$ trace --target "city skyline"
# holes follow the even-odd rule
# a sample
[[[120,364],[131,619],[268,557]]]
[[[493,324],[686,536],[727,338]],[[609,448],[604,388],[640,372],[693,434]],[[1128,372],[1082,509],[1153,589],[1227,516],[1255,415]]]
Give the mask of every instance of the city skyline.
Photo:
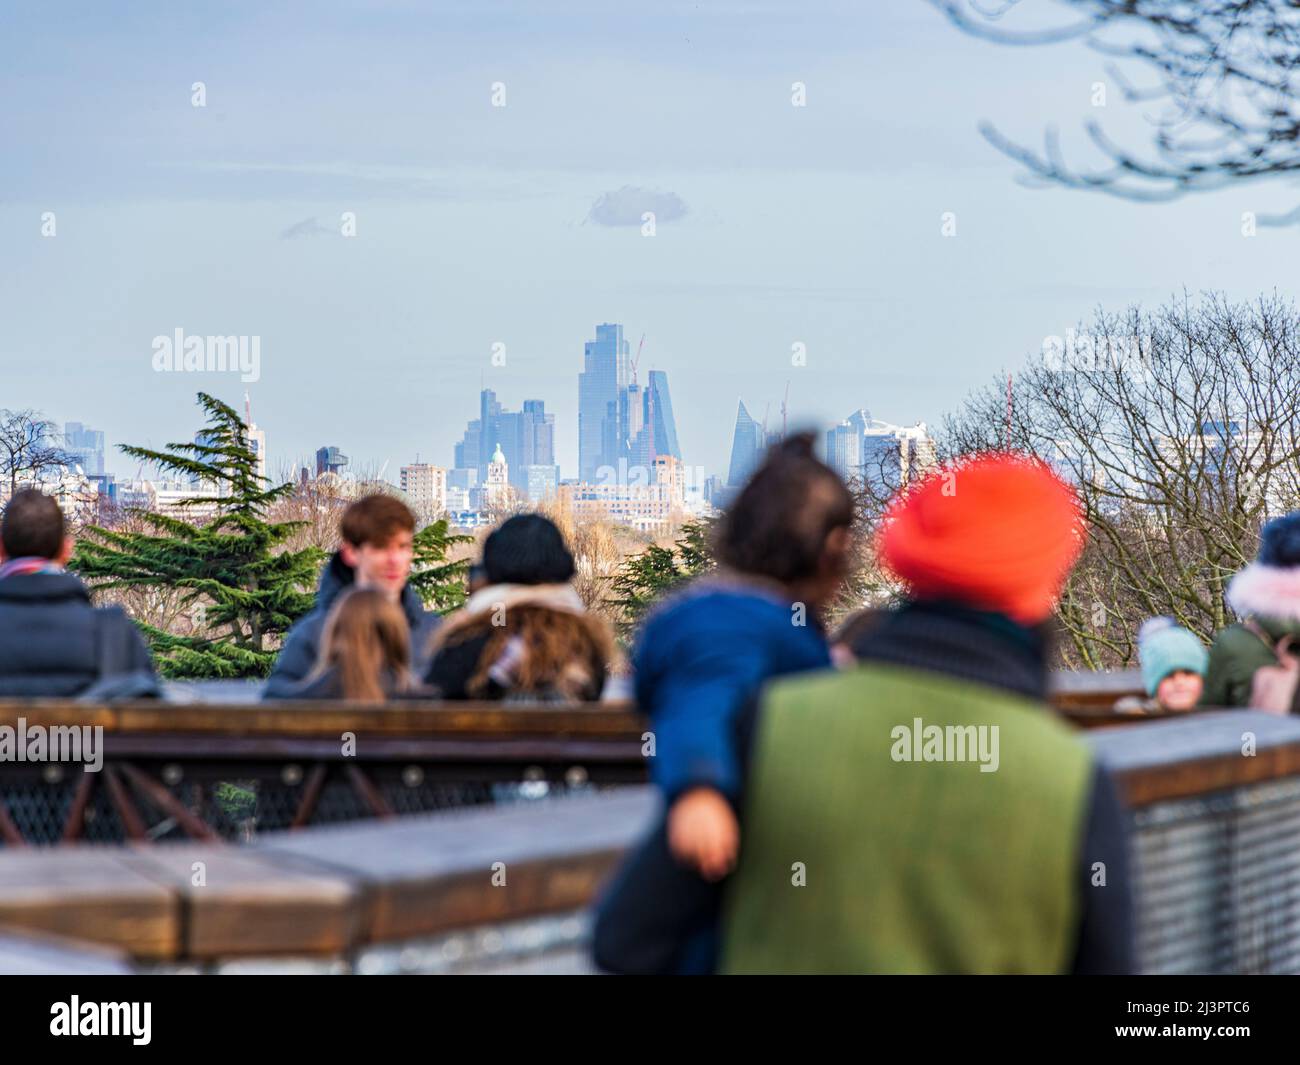
[[[571,376],[593,322],[624,322],[631,346],[645,333],[645,360],[670,375],[682,453],[708,470],[726,472],[736,398],[779,397],[790,379],[792,424],[832,425],[851,401],[900,423],[937,424],[969,394],[1103,307],[1113,310],[1212,288],[1250,299],[1289,276],[1290,231],[1266,227],[1244,240],[1241,213],[1286,214],[1293,194],[1284,184],[1232,188],[1153,207],[1016,184],[1017,168],[981,139],[979,122],[998,118],[1011,136],[1030,141],[1051,121],[1068,133],[1097,115],[1090,93],[1105,64],[1081,42],[1012,51],[971,43],[927,5],[807,4],[796,20],[763,3],[745,15],[745,49],[735,49],[735,13],[671,3],[617,16],[583,3],[552,25],[521,6],[488,3],[443,21],[398,4],[359,22],[328,0],[307,23],[290,13],[233,6],[224,19],[154,18],[151,7],[126,0],[109,12],[88,3],[73,18],[33,6],[13,10],[0,43],[0,90],[25,103],[0,115],[0,346],[7,406],[29,406],[145,447],[191,437],[201,389],[238,407],[247,388],[270,435],[273,473],[336,437],[359,469],[395,468],[417,453],[446,461],[482,379],[509,407],[541,395],[559,423],[577,424]],[[153,372],[151,342],[181,330],[187,335],[260,337],[258,380],[236,373]],[[577,440],[566,434],[556,457],[568,477],[577,469]],[[1121,133],[1128,112],[1113,99],[1106,125]],[[890,120],[889,97],[907,98],[907,122]],[[807,86],[806,107],[791,106],[793,82]],[[265,42],[283,39],[296,47],[272,58]],[[642,236],[642,213],[657,212],[654,236]],[[493,83],[507,86],[506,106],[492,106]],[[1072,158],[1087,152],[1079,137],[1063,138]],[[193,84],[206,86],[205,107],[192,106]],[[320,70],[336,70],[341,83],[321,85]]]

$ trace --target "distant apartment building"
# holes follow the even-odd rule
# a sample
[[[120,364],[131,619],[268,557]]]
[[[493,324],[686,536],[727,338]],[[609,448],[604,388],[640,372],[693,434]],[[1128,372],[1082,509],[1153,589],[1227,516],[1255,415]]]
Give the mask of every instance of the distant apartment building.
[[[198,483],[180,480],[134,480],[119,483],[117,487],[118,501],[122,506],[141,509],[194,522],[206,521],[216,516],[220,505],[221,493],[218,487],[209,483]],[[192,499],[211,499],[211,503],[201,503],[185,506],[183,501]]]
[[[472,510],[472,489],[455,486],[448,484],[445,493],[445,509],[450,515]]]
[[[627,526],[641,532],[653,534],[665,533],[681,523],[685,516],[685,492],[686,472],[682,463],[671,455],[656,457],[649,483],[599,483],[577,482],[560,484],[558,491],[559,504],[578,522],[606,521]]]
[[[67,520],[74,522],[80,519],[93,518],[100,501],[98,478],[87,477],[78,464],[70,467],[54,467],[42,470],[37,477],[28,472],[19,474],[16,483],[17,490],[33,488],[56,499]],[[10,481],[6,478],[0,481],[0,507],[7,503],[10,496]]]
[[[934,466],[937,461],[935,443],[928,433],[924,421],[908,428],[876,421],[869,425],[864,434],[860,477],[880,490],[892,490],[908,484]]]
[[[553,499],[557,496],[559,481],[559,467],[554,465],[534,465],[523,468],[524,492],[529,503],[541,503]]]
[[[400,468],[400,486],[417,513],[429,520],[437,519],[447,508],[447,473],[446,468],[429,464],[416,463]]]
[[[337,446],[324,446],[316,451],[316,473],[318,477],[327,474],[341,475],[348,465],[350,460]]]

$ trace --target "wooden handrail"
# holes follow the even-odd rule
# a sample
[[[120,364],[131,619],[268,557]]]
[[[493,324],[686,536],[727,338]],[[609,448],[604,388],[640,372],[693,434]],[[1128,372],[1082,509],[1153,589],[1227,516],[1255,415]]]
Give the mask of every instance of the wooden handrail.
[[[362,946],[429,936],[464,927],[576,909],[587,905],[619,856],[658,814],[658,799],[650,787],[636,786],[591,796],[463,810],[451,815],[419,816],[276,834],[242,847],[199,841],[160,844],[151,849],[87,847],[0,849],[0,923],[119,947],[141,958],[206,960],[254,955],[346,953]],[[1300,720],[1249,711],[1220,711],[1149,723],[1146,728],[1088,732],[1084,737],[1116,778],[1127,804],[1134,808],[1300,775]]]
[[[365,706],[325,701],[282,701],[247,703],[168,703],[156,699],[94,705],[71,700],[0,700],[0,725],[15,725],[20,717],[30,725],[102,726],[107,734],[188,735],[251,737],[262,735],[336,738],[346,731],[374,736],[518,737],[537,736],[639,742],[648,723],[631,702],[604,702],[570,705],[459,701],[396,701]],[[1133,719],[1110,713],[1117,699],[1140,692],[1140,681],[1135,671],[1111,673],[1059,672],[1052,677],[1050,700],[1061,712],[1087,726],[1105,720],[1123,723]]]

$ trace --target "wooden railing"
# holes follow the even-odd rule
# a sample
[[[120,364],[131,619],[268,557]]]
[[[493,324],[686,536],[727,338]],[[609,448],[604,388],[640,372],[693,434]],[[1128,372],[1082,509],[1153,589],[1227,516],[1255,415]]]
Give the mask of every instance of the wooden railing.
[[[368,707],[319,702],[216,705],[151,702],[104,705],[61,702],[0,702],[0,726],[102,727],[104,770],[85,774],[75,765],[0,762],[0,931],[4,926],[120,949],[139,959],[196,961],[280,955],[332,956],[517,918],[574,911],[589,904],[601,879],[654,815],[656,799],[644,782],[643,738],[650,725],[631,705],[606,703],[575,706],[403,702]],[[1066,719],[1089,730],[1088,739],[1115,773],[1129,807],[1138,810],[1300,775],[1300,722],[1244,711],[1198,712],[1167,721],[1116,714],[1113,703],[1136,690],[1136,674],[1058,674],[1050,701]],[[262,817],[273,798],[284,803],[278,820],[267,814],[257,835],[234,833],[213,814],[212,795],[232,782],[252,788]],[[494,788],[542,787],[583,794],[551,801],[491,805]],[[423,809],[411,796],[450,788],[445,805],[469,807],[433,816],[396,816]],[[33,813],[44,800],[53,823],[55,847],[33,847]],[[160,841],[154,847],[88,847],[82,840]],[[61,947],[28,946],[28,956],[57,956]],[[1258,748],[1245,758],[1240,747],[1246,731]]]
[[[649,787],[640,786],[608,795],[490,808],[450,815],[314,829],[236,847],[204,842],[167,843],[146,850],[80,846],[0,852],[0,928],[6,925],[119,948],[142,960],[207,960],[245,956],[342,954],[367,945],[429,936],[451,929],[577,909],[587,904],[621,853],[652,816],[656,800]]]
[[[63,701],[0,702],[0,727],[102,728],[103,772],[83,773],[73,765],[0,763],[0,846],[17,847],[80,840],[144,842],[181,835],[200,840],[247,837],[249,833],[357,818],[379,818],[490,801],[504,784],[555,789],[635,783],[647,779],[643,748],[650,725],[630,704],[518,705],[500,703],[404,702],[370,706],[325,702],[230,704],[169,703],[154,700],[103,705]],[[1052,700],[1061,714],[1082,728],[1131,723],[1146,719],[1113,713],[1115,699],[1133,692],[1134,674],[1058,674]]]
[[[118,948],[141,960],[207,962],[223,959],[284,955],[345,956],[378,944],[405,942],[461,929],[580,909],[589,904],[614,863],[657,814],[658,800],[648,786],[635,786],[572,798],[274,834],[242,847],[201,840],[164,843],[148,849],[75,846],[0,851],[0,930],[5,925]],[[1221,711],[1130,728],[1088,733],[1088,740],[1117,778],[1128,805],[1136,811],[1300,775],[1300,721],[1246,711]],[[1256,753],[1242,757],[1242,737],[1249,732]]]

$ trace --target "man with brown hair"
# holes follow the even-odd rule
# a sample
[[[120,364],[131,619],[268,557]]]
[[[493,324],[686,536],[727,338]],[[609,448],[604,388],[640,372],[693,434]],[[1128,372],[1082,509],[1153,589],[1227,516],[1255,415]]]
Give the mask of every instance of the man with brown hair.
[[[73,551],[73,539],[66,533],[63,515],[56,500],[34,489],[17,490],[5,507],[0,532],[0,695],[24,697],[65,697],[92,694],[98,697],[156,695],[158,691],[150,655],[141,635],[121,607],[93,608],[86,585],[64,568]]]
[[[414,552],[415,516],[406,505],[393,496],[378,493],[359,498],[347,507],[340,522],[341,544],[321,574],[315,608],[297,622],[290,631],[263,692],[263,698],[289,698],[298,694],[298,686],[316,665],[321,634],[329,608],[340,592],[350,587],[369,588],[383,592],[401,606],[411,632],[412,665],[419,671],[427,660],[432,635],[440,620],[437,614],[426,612],[418,594],[407,584]]]

